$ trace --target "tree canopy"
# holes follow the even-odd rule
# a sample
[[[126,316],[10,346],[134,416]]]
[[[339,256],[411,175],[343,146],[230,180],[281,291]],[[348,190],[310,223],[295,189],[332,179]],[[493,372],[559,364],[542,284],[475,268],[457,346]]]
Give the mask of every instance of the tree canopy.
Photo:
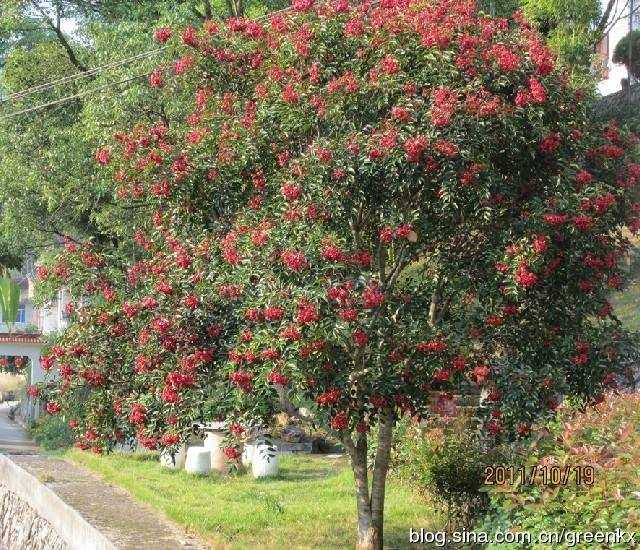
[[[629,245],[626,229],[639,230],[637,137],[614,125],[595,123],[590,114],[591,90],[575,84],[533,27],[520,13],[509,19],[478,14],[471,0],[448,0],[351,5],[342,0],[316,6],[312,0],[296,0],[292,11],[272,15],[266,20],[239,19],[155,30],[155,39],[164,45],[144,89],[154,110],[143,112],[91,154],[115,205],[100,221],[103,233],[117,238],[118,247],[67,241],[65,251],[37,271],[43,290],[70,289],[72,324],[44,359],[44,367],[60,374],[57,381],[29,390],[48,399],[47,411],[69,416],[80,446],[102,452],[132,437],[148,448],[173,448],[186,439],[195,421],[226,419],[238,439],[281,411],[322,426],[342,441],[352,460],[358,493],[360,547],[381,547],[384,485],[395,421],[404,414],[420,420],[453,408],[459,393],[482,392],[486,415],[481,426],[490,437],[525,437],[537,419],[551,415],[564,397],[594,402],[617,381],[634,352],[606,297],[627,283],[619,262]],[[371,488],[366,465],[370,429],[379,429]],[[227,456],[237,458],[239,449],[230,443]]]

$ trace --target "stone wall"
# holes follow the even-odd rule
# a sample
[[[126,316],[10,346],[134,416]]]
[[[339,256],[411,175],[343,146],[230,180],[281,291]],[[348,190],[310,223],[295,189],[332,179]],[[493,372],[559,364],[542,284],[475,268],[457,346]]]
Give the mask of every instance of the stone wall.
[[[37,455],[23,455],[8,456],[0,453],[0,535],[0,550],[115,550],[113,543],[101,532],[92,525],[73,507],[58,496],[48,485],[56,486],[55,477],[47,482],[42,480],[49,473],[37,471],[37,476],[18,465],[18,462],[36,459],[46,462],[48,458]]]
[[[34,509],[4,485],[0,485],[0,547],[4,550],[68,550],[69,548],[65,541],[59,536],[49,522],[41,518]]]
[[[603,118],[616,118],[622,114],[637,113],[640,106],[640,84],[635,84],[616,93],[605,96],[596,103],[596,113]]]

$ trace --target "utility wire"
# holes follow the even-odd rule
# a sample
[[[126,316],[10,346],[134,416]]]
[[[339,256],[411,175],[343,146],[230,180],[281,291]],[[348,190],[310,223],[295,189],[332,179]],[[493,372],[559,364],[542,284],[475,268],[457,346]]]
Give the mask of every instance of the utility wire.
[[[86,71],[81,72],[14,93],[6,98],[0,100],[0,105],[14,99],[18,99],[62,83],[89,76],[96,74],[104,70],[126,64],[137,59],[143,58],[165,50],[168,46],[164,46],[153,50],[149,50],[128,58],[121,60]],[[148,77],[150,73],[146,73],[132,77],[113,83],[108,84],[43,104],[34,106],[23,110],[12,112],[0,118],[0,120],[7,120],[16,116],[33,112],[91,94],[116,85],[127,83],[143,78]],[[274,15],[291,11],[293,7],[289,7],[269,13],[253,19],[255,21],[264,20]],[[370,7],[376,6],[380,0],[374,0],[369,3]]]
[[[16,116],[26,114],[45,108],[54,106],[78,98],[118,85],[128,83],[143,78],[148,77],[149,73],[138,75],[120,81],[114,82],[95,88],[49,102],[44,104],[38,105],[18,111],[9,113],[0,119],[1,120],[7,120]]]
[[[21,90],[6,97],[0,99],[0,104],[25,97],[34,93],[48,89],[56,85],[63,84],[81,78],[87,78],[105,70],[127,64],[138,59],[150,56],[165,50],[168,46],[163,46],[155,49],[145,51],[131,57],[120,60],[85,71],[81,71],[77,73],[52,81]],[[257,21],[263,20],[274,15],[291,11],[291,6],[271,12],[253,19]],[[372,5],[377,4],[378,0],[375,0]]]
[[[80,78],[84,78],[95,75],[105,70],[125,65],[131,62],[163,51],[167,47],[163,47],[156,49],[143,52],[131,57],[123,59],[85,71],[66,76],[56,80],[48,82],[16,92],[0,100],[0,104],[19,99],[40,91],[46,90],[54,86],[73,81]]]

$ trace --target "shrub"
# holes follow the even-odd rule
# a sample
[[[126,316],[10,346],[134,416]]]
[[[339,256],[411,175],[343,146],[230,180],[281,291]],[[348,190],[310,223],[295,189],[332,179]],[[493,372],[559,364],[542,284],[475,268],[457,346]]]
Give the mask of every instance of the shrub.
[[[404,420],[400,424],[392,455],[392,473],[414,488],[418,489],[430,498],[444,503],[448,514],[449,525],[451,529],[471,528],[475,520],[485,512],[488,499],[484,491],[485,467],[503,462],[504,448],[494,447],[488,439],[469,427],[469,419],[461,417],[445,425],[436,428],[420,427]]]
[[[30,433],[37,444],[46,450],[54,450],[67,448],[73,445],[75,438],[73,432],[62,418],[58,416],[50,416],[46,415],[38,419],[30,429]]]
[[[583,412],[563,410],[558,421],[551,424],[548,434],[540,439],[529,450],[529,454],[520,456],[521,464],[569,467],[587,466],[594,468],[594,485],[577,484],[573,472],[566,484],[543,484],[539,477],[534,484],[525,484],[517,487],[503,486],[491,491],[491,498],[495,510],[480,529],[498,528],[529,531],[534,538],[543,531],[596,531],[613,532],[618,528],[629,533],[638,532],[640,528],[640,499],[637,491],[640,486],[640,430],[640,393],[612,396],[604,402]],[[625,543],[608,547],[622,549],[630,547]],[[586,544],[580,548],[594,548]],[[566,544],[557,547],[567,548]]]
[[[616,46],[613,53],[612,59],[614,63],[624,64],[632,75],[637,78],[640,78],[640,30],[634,30],[621,39]]]

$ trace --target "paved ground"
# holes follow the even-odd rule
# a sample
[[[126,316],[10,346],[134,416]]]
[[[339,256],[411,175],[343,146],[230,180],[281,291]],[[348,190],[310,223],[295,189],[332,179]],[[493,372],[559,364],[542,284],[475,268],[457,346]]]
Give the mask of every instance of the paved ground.
[[[16,464],[28,471],[51,489],[64,501],[81,513],[86,520],[109,538],[119,550],[145,550],[202,549],[207,547],[195,537],[185,533],[149,507],[135,501],[126,491],[108,484],[92,473],[69,462],[40,454],[36,446],[23,429],[8,418],[8,407],[3,404],[0,407],[0,452],[11,457]]]
[[[24,429],[8,418],[10,403],[4,402],[0,404],[0,452],[6,454],[33,454],[38,451],[35,443],[30,439]]]

